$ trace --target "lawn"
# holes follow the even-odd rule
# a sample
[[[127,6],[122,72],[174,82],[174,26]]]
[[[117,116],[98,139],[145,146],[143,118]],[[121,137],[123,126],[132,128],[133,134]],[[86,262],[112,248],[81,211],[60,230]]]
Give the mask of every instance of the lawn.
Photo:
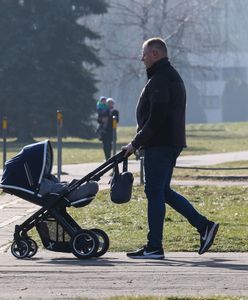
[[[147,226],[146,221],[146,201],[142,186],[135,186],[133,190],[132,200],[126,204],[119,205],[111,203],[108,190],[102,191],[98,193],[96,199],[89,205],[81,209],[70,208],[70,213],[83,228],[89,229],[95,227],[105,230],[109,236],[111,242],[110,251],[127,251],[132,250],[146,243]],[[218,251],[222,252],[229,251],[248,251],[248,228],[247,224],[248,216],[248,212],[247,208],[248,204],[248,188],[244,187],[177,187],[175,189],[191,200],[192,204],[203,214],[215,221],[220,222],[220,229],[211,251]],[[169,207],[168,206],[164,230],[164,245],[165,251],[198,251],[199,243],[199,234],[184,218]]]
[[[100,162],[104,160],[104,156],[102,148],[102,143],[98,139],[94,139],[88,140],[84,139],[67,137],[62,139],[62,145],[63,147],[62,152],[63,164],[68,164],[90,162]],[[120,151],[121,147],[129,142],[135,133],[135,127],[119,127],[117,135],[118,135],[117,151]],[[7,159],[11,158],[19,152],[26,143],[18,143],[15,139],[11,138],[7,140]],[[50,138],[46,137],[35,138],[35,141],[41,141],[47,139],[51,141],[53,147],[54,153],[54,163],[57,164],[57,139],[53,137]],[[0,139],[0,167],[2,164],[2,159],[3,155],[2,152],[3,146],[2,139]]]
[[[205,124],[193,124],[187,126],[187,141],[188,147],[184,154],[197,154],[230,152],[237,151],[248,150],[248,123],[241,122],[239,123],[227,123]]]
[[[99,227],[105,230],[110,237],[111,243],[110,251],[127,251],[142,245],[146,242],[147,225],[146,220],[146,202],[142,186],[134,187],[132,200],[129,204],[117,205],[110,202],[109,191],[102,191],[98,193],[96,199],[87,207],[80,209],[70,209],[71,213],[83,228]],[[177,190],[190,199],[195,206],[204,214],[214,220],[220,222],[221,226],[215,243],[210,251],[248,251],[248,228],[247,224],[248,216],[247,206],[248,202],[247,192],[248,188],[244,187],[176,187]],[[248,149],[248,127],[246,123],[191,125],[187,126],[188,144],[192,145],[184,151],[184,155],[191,154],[244,150]],[[168,207],[164,231],[164,246],[166,251],[197,251],[199,244],[199,234],[183,218]],[[63,163],[74,163],[104,160],[100,142],[96,140],[89,141],[72,138],[68,138],[63,140]],[[197,179],[214,175],[219,176],[230,174],[246,176],[247,170],[220,171],[175,169],[174,179]],[[118,132],[118,148],[127,143],[135,131],[135,127],[119,127]],[[23,146],[12,141],[8,143],[8,157],[14,155]],[[248,162],[237,162],[219,165],[221,167],[248,167]],[[51,139],[54,147],[56,152],[56,139]]]
[[[111,202],[109,194],[109,190],[100,191],[94,200],[88,206],[81,208],[70,208],[69,212],[82,228],[88,229],[93,228],[101,228],[108,234],[111,242],[109,251],[130,251],[146,243],[147,225],[146,216],[147,202],[143,190],[143,186],[134,186],[133,191],[132,198],[129,203],[118,205]],[[194,206],[204,215],[213,220],[220,223],[220,228],[214,244],[211,248],[211,251],[218,252],[244,252],[248,251],[248,228],[247,224],[248,216],[248,187],[235,186],[231,187],[201,186],[190,187],[184,186],[176,186],[175,190],[179,192],[189,199]],[[168,205],[164,228],[164,245],[165,251],[192,251],[197,252],[199,245],[199,235],[195,229],[180,215],[173,210]],[[32,235],[35,240],[39,239],[36,231],[32,230]]]
[[[201,154],[223,152],[239,151],[248,149],[248,123],[220,123],[216,124],[196,124],[187,126],[187,140],[188,148],[183,151],[183,155]],[[104,158],[101,142],[96,139],[87,140],[76,138],[63,138],[63,164],[90,162],[101,162]],[[118,139],[117,148],[118,152],[121,148],[121,147],[129,142],[135,134],[135,127],[119,127],[117,130]],[[12,139],[9,139],[7,145],[7,158],[14,156],[24,145],[16,142]],[[54,149],[54,162],[56,165],[57,151],[56,149],[57,145],[55,138],[50,138]],[[0,144],[0,167],[2,164],[2,141]],[[36,138],[37,142],[46,138]]]

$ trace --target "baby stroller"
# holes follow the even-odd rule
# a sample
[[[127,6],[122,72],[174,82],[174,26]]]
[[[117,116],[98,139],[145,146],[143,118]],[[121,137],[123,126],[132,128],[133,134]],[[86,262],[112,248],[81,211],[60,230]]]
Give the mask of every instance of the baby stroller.
[[[82,229],[72,217],[67,213],[66,207],[72,207],[79,208],[87,205],[94,199],[95,194],[82,195],[81,198],[74,200],[68,200],[70,193],[76,190],[83,184],[93,181],[99,181],[102,175],[117,166],[120,162],[127,163],[123,152],[118,153],[93,171],[79,180],[72,180],[62,192],[58,193],[49,193],[42,196],[39,192],[40,186],[42,179],[48,177],[51,173],[53,161],[53,153],[51,143],[48,140],[25,146],[20,153],[5,163],[5,167],[0,186],[6,193],[12,194],[42,207],[20,225],[15,225],[14,240],[11,247],[12,254],[17,258],[29,258],[35,255],[38,249],[37,243],[28,236],[28,232],[35,226],[45,248],[52,251],[61,252],[73,253],[77,258],[82,259],[101,256],[106,253],[109,247],[109,239],[107,234],[101,229]]]

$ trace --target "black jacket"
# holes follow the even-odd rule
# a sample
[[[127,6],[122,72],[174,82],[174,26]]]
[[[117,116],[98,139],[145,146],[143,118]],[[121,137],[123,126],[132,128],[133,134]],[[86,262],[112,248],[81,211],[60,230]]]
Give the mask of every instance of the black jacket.
[[[155,63],[147,71],[148,81],[142,91],[137,105],[136,114],[138,127],[137,129],[137,133],[132,142],[132,145],[137,149],[141,147],[163,146],[186,147],[185,126],[186,91],[183,81],[178,73],[171,65],[167,58],[163,58]]]
[[[108,119],[106,128],[104,128],[102,134],[103,138],[107,138],[108,140],[112,141],[113,137],[113,116],[117,117],[116,118],[117,124],[119,121],[119,111],[117,109],[113,109],[113,110],[108,112]]]

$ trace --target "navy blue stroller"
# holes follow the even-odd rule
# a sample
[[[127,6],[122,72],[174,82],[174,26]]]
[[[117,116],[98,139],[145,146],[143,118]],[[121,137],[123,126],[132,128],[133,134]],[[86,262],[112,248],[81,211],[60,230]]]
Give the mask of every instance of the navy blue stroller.
[[[35,227],[39,234],[42,242],[45,248],[52,251],[61,252],[73,253],[77,258],[82,259],[101,256],[106,253],[109,247],[109,239],[107,234],[102,230],[97,228],[91,229],[82,229],[72,217],[67,212],[66,207],[82,207],[87,205],[94,199],[95,194],[84,195],[80,198],[75,200],[69,200],[68,195],[77,189],[83,184],[93,181],[99,181],[102,175],[114,168],[121,162],[126,163],[123,152],[118,153],[93,171],[79,180],[72,180],[60,193],[49,193],[44,195],[40,194],[41,181],[51,175],[53,160],[53,151],[50,142],[47,140],[40,142],[25,146],[20,153],[5,163],[5,167],[0,186],[7,193],[12,194],[42,207],[20,225],[15,225],[14,240],[11,247],[12,254],[17,258],[29,258],[35,255],[38,249],[37,243],[28,236],[28,231]]]

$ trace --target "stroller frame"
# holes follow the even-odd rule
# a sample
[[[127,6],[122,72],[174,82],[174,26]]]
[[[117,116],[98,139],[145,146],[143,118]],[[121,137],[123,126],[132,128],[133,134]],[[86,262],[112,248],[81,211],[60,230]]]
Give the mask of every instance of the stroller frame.
[[[64,234],[68,235],[70,239],[70,242],[62,243],[63,247],[57,248],[50,242],[46,244],[42,241],[46,249],[53,251],[73,253],[77,258],[82,259],[93,257],[99,257],[108,251],[109,243],[108,237],[105,232],[99,229],[88,230],[82,229],[76,221],[67,213],[66,208],[71,206],[82,207],[88,204],[96,195],[90,195],[82,199],[74,201],[69,201],[66,197],[69,193],[78,188],[82,184],[90,180],[99,181],[102,175],[117,166],[121,161],[125,165],[127,165],[127,160],[124,156],[125,151],[122,151],[112,157],[104,163],[94,170],[79,180],[72,180],[67,189],[67,190],[59,194],[51,194],[43,196],[42,200],[44,204],[41,208],[27,219],[20,225],[15,225],[14,240],[11,247],[12,254],[17,258],[30,258],[36,254],[38,247],[35,241],[28,236],[28,232],[35,227],[40,235],[39,224],[51,217],[62,229]],[[99,252],[99,236],[104,239],[105,244]],[[8,193],[14,193],[6,189],[4,190]],[[17,191],[15,195],[19,196]],[[20,192],[20,198],[23,193]]]

